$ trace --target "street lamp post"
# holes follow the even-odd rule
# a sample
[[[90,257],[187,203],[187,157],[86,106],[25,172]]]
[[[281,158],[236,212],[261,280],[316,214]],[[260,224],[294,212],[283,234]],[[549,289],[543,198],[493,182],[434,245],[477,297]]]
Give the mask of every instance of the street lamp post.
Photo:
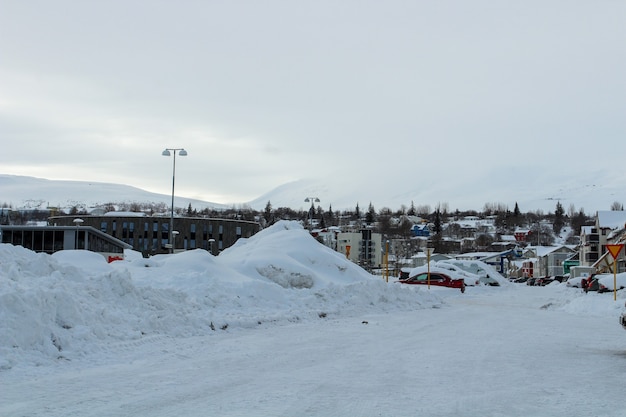
[[[187,156],[187,151],[183,148],[167,148],[162,152],[162,156],[169,156],[173,155],[173,163],[172,186],[171,209],[170,223],[169,230],[169,237],[168,239],[171,246],[170,249],[170,253],[173,253],[173,244],[172,240],[173,238],[174,216],[174,196],[175,182],[176,152],[179,151],[179,156]],[[172,151],[172,153],[169,152]]]
[[[172,232],[172,242],[171,240],[172,253],[175,253],[175,241],[176,237],[179,233],[178,231],[174,230]]]
[[[308,197],[306,198],[305,198],[304,202],[311,202],[310,216],[308,217],[310,218],[309,225],[312,230],[312,225],[313,213],[315,209],[314,207],[314,203],[319,203],[320,201],[321,200],[317,197]]]
[[[79,227],[84,221],[83,219],[77,218],[73,220],[73,221],[76,226],[75,247],[75,249],[79,249],[78,245],[79,241]]]
[[[385,265],[386,271],[385,269],[386,282],[390,281],[389,280],[389,240],[386,240],[385,253]]]
[[[430,288],[430,276],[431,278],[430,269],[430,258],[433,252],[434,252],[434,248],[430,248],[428,247],[426,248],[427,260],[427,285],[429,290]]]
[[[213,256],[213,245],[215,241],[215,239],[211,238],[208,240],[210,252]]]

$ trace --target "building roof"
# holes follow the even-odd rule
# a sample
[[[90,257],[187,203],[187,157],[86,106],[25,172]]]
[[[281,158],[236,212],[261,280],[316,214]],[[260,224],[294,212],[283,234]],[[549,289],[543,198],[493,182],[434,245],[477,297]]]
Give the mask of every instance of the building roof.
[[[0,231],[4,230],[11,231],[29,231],[64,230],[75,231],[79,229],[82,231],[86,231],[91,234],[95,235],[102,239],[123,249],[132,249],[132,245],[109,235],[91,226],[48,226],[26,225],[0,225]]]
[[[620,228],[625,228],[626,222],[626,211],[597,211],[597,221],[598,227],[603,228],[615,229]]]

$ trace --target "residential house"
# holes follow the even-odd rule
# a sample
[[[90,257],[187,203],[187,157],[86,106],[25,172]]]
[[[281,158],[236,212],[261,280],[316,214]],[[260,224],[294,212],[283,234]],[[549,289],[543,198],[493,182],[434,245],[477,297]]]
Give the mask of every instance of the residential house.
[[[613,260],[606,248],[606,244],[620,243],[624,243],[624,233],[622,232],[626,227],[626,211],[598,211],[596,214],[595,225],[591,226],[585,226],[581,228],[581,240],[579,248],[579,255],[580,265],[585,266],[595,266],[598,270],[609,269],[613,269],[608,267]],[[624,251],[622,251],[618,260],[623,270],[624,263]]]
[[[565,274],[565,264],[568,259],[570,259],[575,252],[575,248],[567,245],[561,245],[559,246],[530,246],[525,249],[523,257],[535,262],[533,262],[533,272],[531,276],[537,277],[550,276],[561,276]]]
[[[337,234],[337,251],[345,254],[348,259],[366,268],[380,267],[383,262],[383,256],[382,235],[379,233],[375,233],[370,229],[363,229],[359,232],[341,232]]]

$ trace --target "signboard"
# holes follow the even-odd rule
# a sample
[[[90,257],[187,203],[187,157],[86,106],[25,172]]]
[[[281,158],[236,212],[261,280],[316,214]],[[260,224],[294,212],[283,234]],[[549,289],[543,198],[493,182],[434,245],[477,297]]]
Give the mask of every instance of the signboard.
[[[606,247],[613,257],[614,261],[613,271],[614,273],[614,301],[618,300],[617,299],[616,297],[617,285],[616,279],[617,271],[617,258],[620,252],[624,246],[624,244],[607,244]]]
[[[618,259],[617,258],[620,252],[624,246],[624,244],[607,244],[606,247],[609,252],[610,252],[614,259]]]

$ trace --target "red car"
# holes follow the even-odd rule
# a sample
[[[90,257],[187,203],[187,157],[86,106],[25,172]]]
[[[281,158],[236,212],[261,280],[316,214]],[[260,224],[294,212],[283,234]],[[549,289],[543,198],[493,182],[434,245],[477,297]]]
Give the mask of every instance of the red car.
[[[447,275],[443,273],[437,272],[430,272],[430,285],[447,287],[452,288],[456,288],[460,289],[462,293],[465,291],[465,283],[463,279],[454,279]],[[427,272],[423,272],[405,279],[400,279],[398,282],[405,284],[428,285],[429,281]]]

